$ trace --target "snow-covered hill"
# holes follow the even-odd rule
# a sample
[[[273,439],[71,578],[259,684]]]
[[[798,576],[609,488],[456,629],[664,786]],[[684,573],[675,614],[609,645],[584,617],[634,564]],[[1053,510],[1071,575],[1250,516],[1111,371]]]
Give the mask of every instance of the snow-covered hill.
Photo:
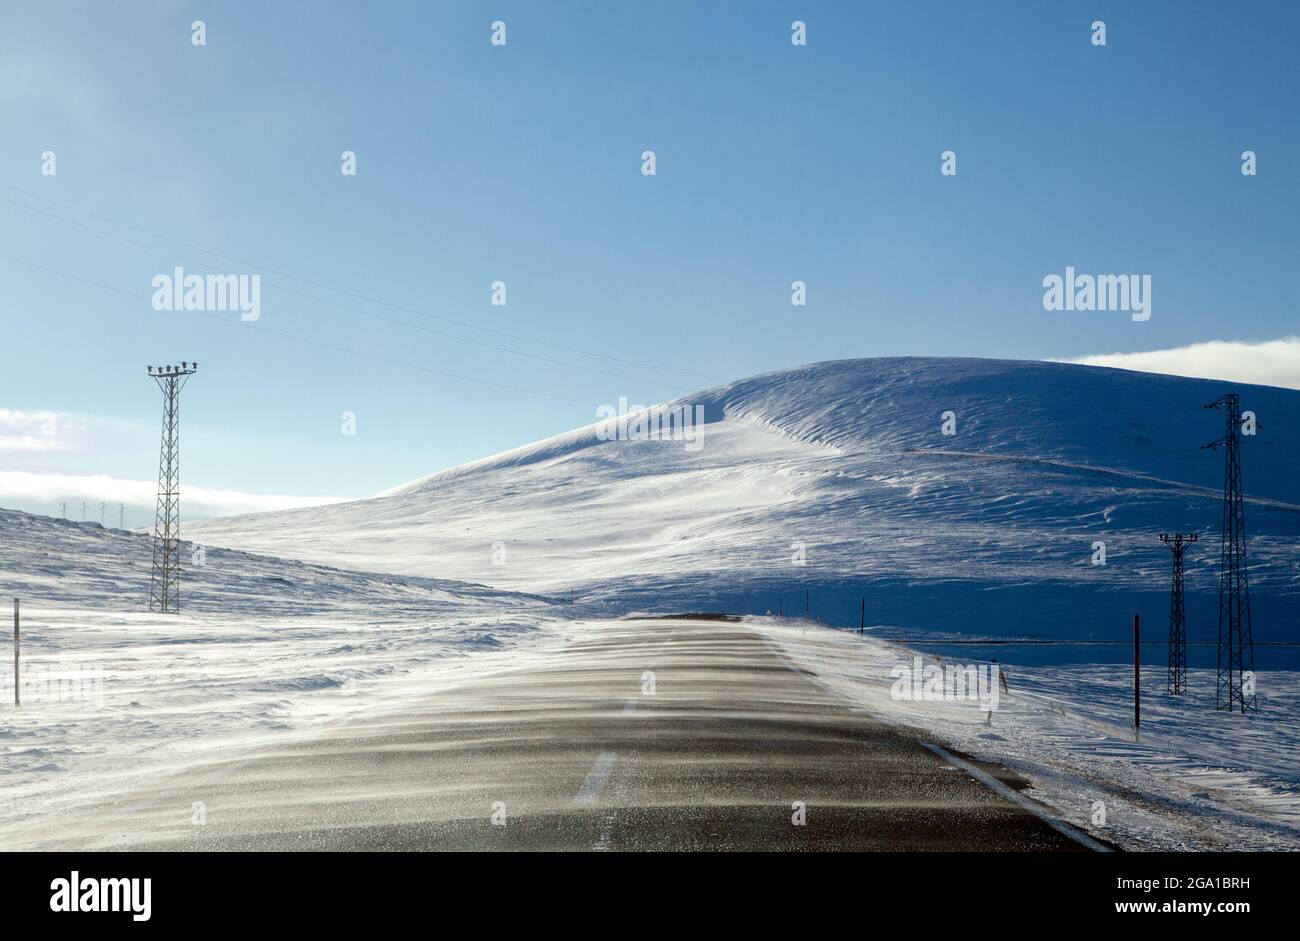
[[[867,623],[992,634],[1123,637],[1135,609],[1159,624],[1167,613],[1169,553],[1156,539],[1158,532],[1200,532],[1203,540],[1188,552],[1189,635],[1196,640],[1215,636],[1223,454],[1200,448],[1224,433],[1224,413],[1202,407],[1232,389],[1259,418],[1259,434],[1242,440],[1256,641],[1294,640],[1300,605],[1300,392],[1065,364],[965,359],[902,358],[827,362],[747,379],[668,404],[702,407],[704,440],[611,440],[609,420],[404,485],[370,500],[188,525],[187,538],[356,569],[472,581],[523,591],[574,595],[611,611],[720,608],[743,612],[811,613],[836,624],[858,623],[860,597],[866,596]],[[1106,565],[1093,565],[1097,542],[1105,542]],[[943,434],[945,412],[952,412],[956,434]]]

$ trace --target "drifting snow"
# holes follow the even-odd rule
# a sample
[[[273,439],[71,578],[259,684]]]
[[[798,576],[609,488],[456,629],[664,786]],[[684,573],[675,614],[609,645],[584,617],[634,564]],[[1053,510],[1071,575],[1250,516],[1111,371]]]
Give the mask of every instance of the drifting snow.
[[[22,708],[13,708],[13,679],[8,655],[0,679],[0,848],[25,829],[69,806],[93,804],[105,794],[119,793],[194,763],[233,757],[349,717],[452,686],[484,672],[510,668],[559,644],[579,629],[562,607],[541,598],[440,580],[349,572],[207,547],[202,565],[193,562],[196,545],[184,543],[183,614],[147,614],[151,548],[147,537],[0,509],[0,593],[22,599]]]

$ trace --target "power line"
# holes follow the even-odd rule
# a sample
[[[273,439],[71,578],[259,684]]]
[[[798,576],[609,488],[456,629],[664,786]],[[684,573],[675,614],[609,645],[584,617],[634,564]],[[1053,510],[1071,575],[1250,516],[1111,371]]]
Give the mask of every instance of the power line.
[[[332,306],[378,320],[509,354],[516,355],[572,369],[576,369],[633,382],[640,382],[684,392],[694,391],[688,388],[654,380],[630,376],[557,360],[552,358],[499,346],[378,314],[349,305],[319,297],[269,282],[262,282],[268,287],[315,302]],[[1,201],[82,229],[182,261],[215,271],[216,267],[207,262],[165,250],[32,207],[1,196]]]
[[[189,310],[183,312],[196,315],[215,322],[242,329],[247,329],[390,365],[515,392],[558,400],[591,407],[600,407],[597,403],[533,389],[488,380],[363,352],[333,344],[221,317],[206,311]],[[57,270],[8,255],[0,254],[1,259],[25,266],[40,271],[110,291],[138,300],[151,300],[150,297],[70,273]]]
[[[165,236],[65,203],[32,193],[9,184],[0,183],[1,187],[155,239],[198,251],[237,264],[315,287],[404,312],[457,325],[462,327],[577,354],[717,382],[722,378],[652,363],[627,359],[512,333],[436,314],[328,285]],[[30,211],[156,252],[163,250],[53,214],[1,196],[3,201]],[[284,286],[267,282],[267,287],[360,313],[369,313],[347,305],[295,291]],[[171,253],[165,254],[211,268],[211,264]],[[451,334],[441,334],[454,339],[486,346],[481,342]],[[493,349],[525,356],[534,355],[507,348],[488,346]],[[573,368],[584,369],[588,367],[546,359]],[[403,321],[392,321],[416,329],[420,327]],[[648,382],[655,380],[633,380]]]

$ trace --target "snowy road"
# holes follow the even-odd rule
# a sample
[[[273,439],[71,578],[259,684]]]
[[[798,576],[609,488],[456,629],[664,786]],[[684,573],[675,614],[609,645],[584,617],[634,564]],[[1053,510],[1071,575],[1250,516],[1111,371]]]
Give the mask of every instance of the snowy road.
[[[419,699],[417,704],[334,727],[326,733],[230,761],[181,772],[146,789],[24,833],[27,846],[208,849],[693,849],[1083,850],[1088,837],[1035,816],[1007,787],[992,789],[906,733],[851,709],[787,660],[774,645],[744,623],[705,619],[642,620],[609,622],[525,668],[495,673]]]

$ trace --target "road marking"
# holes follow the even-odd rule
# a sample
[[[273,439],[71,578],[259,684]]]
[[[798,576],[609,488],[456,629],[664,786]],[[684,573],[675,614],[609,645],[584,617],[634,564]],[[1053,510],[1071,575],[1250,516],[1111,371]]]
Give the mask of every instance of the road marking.
[[[578,806],[586,806],[595,802],[618,758],[617,753],[609,752],[601,752],[595,760],[592,767],[574,800],[574,804]]]
[[[960,758],[937,745],[922,741],[920,744],[954,766],[964,771],[978,781],[1034,815],[1067,837],[1096,852],[1113,852],[1110,848],[1099,842],[1076,828],[1049,814],[1039,806],[1003,783],[970,763]]]

